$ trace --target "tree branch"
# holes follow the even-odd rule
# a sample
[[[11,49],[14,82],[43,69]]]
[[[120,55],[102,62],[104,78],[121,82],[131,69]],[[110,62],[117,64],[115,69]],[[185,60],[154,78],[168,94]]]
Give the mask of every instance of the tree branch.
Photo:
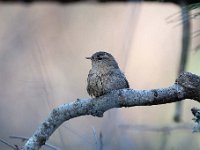
[[[114,108],[128,107],[139,106],[147,106],[156,105],[175,102],[183,100],[189,98],[200,102],[200,76],[187,72],[181,74],[176,80],[175,84],[167,88],[156,89],[148,90],[144,90],[122,89],[113,91],[108,94],[102,96],[97,98],[89,99],[78,99],[75,101],[68,104],[63,104],[56,108],[54,108],[48,117],[38,128],[32,136],[26,143],[23,149],[26,150],[38,150],[41,146],[45,144],[45,143],[54,131],[64,122],[70,119],[81,116],[86,115],[90,115],[98,117],[103,117],[103,113],[108,110]]]
[[[21,139],[22,141],[23,142],[28,140],[29,138],[28,137],[20,136],[8,136],[12,139]],[[44,146],[48,147],[54,150],[60,150],[60,148],[58,148],[50,144],[46,143],[45,144]]]

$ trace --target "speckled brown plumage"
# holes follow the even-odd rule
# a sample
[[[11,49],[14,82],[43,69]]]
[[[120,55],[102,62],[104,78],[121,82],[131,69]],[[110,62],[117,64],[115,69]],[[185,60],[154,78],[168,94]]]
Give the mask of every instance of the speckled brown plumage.
[[[121,71],[117,63],[112,55],[106,52],[105,52],[99,51],[101,52],[96,52],[96,53],[91,56],[93,57],[87,57],[87,59],[91,59],[92,63],[92,68],[89,72],[87,80],[88,85],[87,86],[87,90],[89,95],[93,97],[98,97],[105,94],[110,92],[113,90],[121,89],[125,88],[129,88],[129,85],[127,80],[125,76]]]

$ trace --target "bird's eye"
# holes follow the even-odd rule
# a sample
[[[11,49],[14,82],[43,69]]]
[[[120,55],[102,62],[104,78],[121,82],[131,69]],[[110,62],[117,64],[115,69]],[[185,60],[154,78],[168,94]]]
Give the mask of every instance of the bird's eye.
[[[99,56],[97,56],[98,61],[99,60],[101,60],[103,59]]]

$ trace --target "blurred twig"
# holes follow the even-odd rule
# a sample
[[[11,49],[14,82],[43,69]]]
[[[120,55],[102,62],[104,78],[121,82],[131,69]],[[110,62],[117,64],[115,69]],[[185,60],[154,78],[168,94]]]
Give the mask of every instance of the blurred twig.
[[[14,150],[19,150],[18,146],[15,145],[15,146],[12,145],[6,141],[0,138],[0,142],[4,143],[6,145]]]
[[[179,130],[189,130],[189,131],[193,129],[192,124],[184,124],[168,125],[156,127],[151,125],[145,124],[135,124],[127,125],[123,124],[118,126],[120,127],[118,128],[126,130],[131,130],[143,132],[157,132],[155,133],[159,132],[162,133],[162,138],[160,144],[160,148],[158,149],[163,150],[167,147],[166,146],[168,141],[168,136],[171,132]]]
[[[93,126],[92,128],[93,134],[95,141],[96,150],[98,150],[98,140],[95,128]]]
[[[103,135],[101,131],[99,135],[100,146],[100,150],[103,150]]]
[[[192,130],[192,124],[181,124],[173,125],[169,125],[158,127],[153,126],[145,124],[133,124],[129,125],[123,124],[118,126],[120,127],[119,128],[127,130],[128,129],[130,129],[139,131],[144,132],[161,132],[169,134],[171,132],[177,130]]]
[[[166,20],[167,23],[171,23],[175,24],[175,27],[180,25],[184,25],[186,23],[191,20],[200,18],[200,10],[197,8],[200,8],[200,2],[188,5],[184,4],[184,2],[188,2],[183,0],[181,1],[182,5],[181,3],[182,6],[181,11],[179,11],[167,17]],[[199,30],[192,32],[190,36],[193,38],[198,37],[196,36],[200,36],[199,31]],[[183,16],[183,12],[188,12],[188,14],[185,14],[189,16]],[[195,49],[195,51],[200,48],[199,44]]]
[[[89,144],[93,144],[92,139],[87,139],[89,138],[85,135],[82,135],[77,131],[67,126],[63,125],[62,127],[66,129],[68,129],[66,130],[72,133],[81,139],[83,142],[87,142]]]
[[[96,150],[103,150],[103,137],[102,132],[99,133],[99,137],[97,137],[97,133],[94,127],[92,127],[93,133],[93,134],[95,141]]]
[[[183,27],[182,28],[182,48],[180,61],[178,73],[179,74],[185,71],[186,69],[187,60],[189,48],[190,42],[190,13],[187,7],[186,8],[186,3],[185,1],[181,1],[181,8],[182,6],[181,13],[181,17],[183,21],[182,22]],[[175,122],[179,122],[181,121],[182,111],[182,102],[177,102],[176,105],[175,109],[174,120]]]
[[[196,38],[196,37],[200,36],[200,30],[198,30],[192,33],[192,38]]]
[[[22,140],[22,142],[26,141],[30,138],[22,136],[9,136],[9,138],[14,139],[18,139]],[[61,150],[61,149],[50,144],[46,143],[45,142],[45,146],[50,148],[54,150]],[[16,149],[15,148],[15,150],[16,150]]]

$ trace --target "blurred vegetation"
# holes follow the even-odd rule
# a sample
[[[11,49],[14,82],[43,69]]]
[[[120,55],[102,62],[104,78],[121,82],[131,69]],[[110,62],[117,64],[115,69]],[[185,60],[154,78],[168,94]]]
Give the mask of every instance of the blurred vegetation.
[[[199,51],[198,53],[196,53],[199,49],[200,51],[200,41],[195,48],[195,54],[194,56],[194,51],[191,51],[189,55],[189,63],[187,65],[187,69],[188,67],[191,72],[200,73],[200,65],[196,65],[194,64],[198,64],[200,56],[200,55]],[[190,15],[190,19],[198,19],[200,16],[200,2],[198,3],[192,4],[187,6],[186,9],[187,9],[191,12],[193,12]],[[196,38],[199,38],[200,36],[200,25],[199,28],[195,31],[193,32],[191,36],[192,40]]]
[[[198,10],[200,7],[200,2],[198,3],[196,3],[188,5],[185,9],[187,9],[191,12],[194,11],[194,12],[190,14],[190,18],[188,19],[198,19],[196,18],[200,17],[200,10]],[[200,26],[199,29],[193,32],[192,34],[192,38],[195,38],[200,36]],[[200,48],[200,42],[199,45],[196,46],[195,50],[199,50]]]

